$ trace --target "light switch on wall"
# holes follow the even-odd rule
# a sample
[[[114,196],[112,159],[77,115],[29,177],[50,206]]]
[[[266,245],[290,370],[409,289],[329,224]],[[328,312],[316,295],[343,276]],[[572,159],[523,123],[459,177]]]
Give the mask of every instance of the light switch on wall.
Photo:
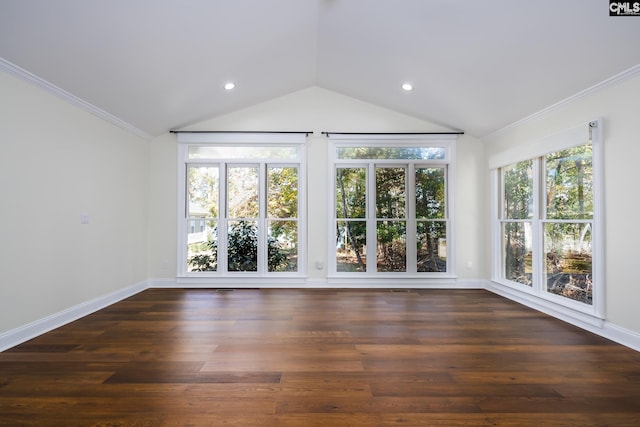
[[[89,224],[89,214],[86,212],[84,212],[80,214],[81,224]]]

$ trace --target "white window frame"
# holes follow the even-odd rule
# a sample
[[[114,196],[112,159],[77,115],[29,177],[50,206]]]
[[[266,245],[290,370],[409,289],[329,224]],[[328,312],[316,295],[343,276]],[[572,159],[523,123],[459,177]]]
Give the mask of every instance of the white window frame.
[[[604,264],[604,183],[602,125],[602,120],[593,120],[589,122],[519,147],[495,155],[490,158],[492,193],[492,282],[501,286],[507,293],[524,302],[531,303],[562,317],[578,319],[598,326],[604,318],[605,279]],[[587,222],[592,223],[592,304],[583,303],[547,291],[544,276],[544,253],[543,242],[544,224],[551,222],[564,222],[560,220],[547,220],[542,204],[545,197],[544,168],[544,156],[550,153],[583,145],[591,142],[592,147],[593,199],[593,220],[575,220],[565,221],[574,223]],[[502,250],[502,235],[501,226],[504,221],[502,204],[504,188],[501,176],[502,168],[522,161],[533,160],[534,180],[533,192],[534,198],[534,213],[532,221],[532,251],[533,255],[532,268],[532,287],[504,278],[504,272]]]
[[[306,229],[306,133],[235,133],[201,132],[178,132],[178,234],[177,245],[178,264],[177,278],[182,279],[279,278],[277,279],[306,277],[307,254]],[[258,166],[259,180],[258,255],[258,267],[256,272],[227,271],[227,255],[226,244],[227,228],[226,184],[228,168],[235,166]],[[219,168],[219,210],[217,222],[220,233],[218,237],[218,271],[194,272],[187,269],[187,245],[188,223],[190,219],[187,215],[187,171],[189,166],[215,166]],[[298,259],[296,272],[269,272],[266,263],[268,224],[266,208],[266,171],[268,167],[288,167],[293,166],[298,169],[298,206],[297,229]],[[296,147],[299,157],[295,159],[271,158],[241,158],[189,159],[189,147],[218,147]]]
[[[396,279],[396,283],[401,283],[405,279],[437,280],[439,284],[454,284],[456,279],[455,188],[455,158],[457,134],[393,134],[329,134],[329,172],[328,235],[328,279],[337,281],[348,279],[356,283],[360,280],[381,279],[385,280]],[[415,199],[414,189],[406,193],[406,215],[407,229],[406,244],[407,272],[377,272],[376,250],[367,250],[367,265],[375,266],[365,272],[338,272],[337,267],[335,247],[336,237],[336,217],[335,208],[336,186],[336,171],[338,167],[367,167],[367,192],[366,197],[367,217],[363,220],[367,222],[367,242],[377,242],[376,231],[375,170],[376,166],[407,167],[405,187],[415,189],[415,167],[445,167],[445,218],[447,233],[447,272],[417,272],[416,236],[410,232],[418,222],[415,217]],[[425,160],[421,159],[338,159],[337,150],[342,147],[439,147],[444,149],[444,159]]]

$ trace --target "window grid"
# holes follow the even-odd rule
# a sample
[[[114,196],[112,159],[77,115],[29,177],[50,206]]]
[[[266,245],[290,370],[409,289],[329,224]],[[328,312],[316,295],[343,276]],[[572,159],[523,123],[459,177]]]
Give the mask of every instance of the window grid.
[[[454,274],[453,249],[453,233],[450,214],[451,204],[450,183],[452,142],[440,145],[433,153],[442,153],[429,159],[419,158],[399,158],[397,147],[403,148],[410,145],[400,143],[396,146],[384,142],[374,145],[378,149],[377,156],[384,147],[394,147],[392,158],[373,158],[368,155],[358,157],[353,150],[348,151],[349,155],[344,158],[339,158],[342,147],[358,148],[363,146],[367,149],[366,153],[371,153],[370,146],[364,143],[342,142],[335,142],[331,150],[333,154],[333,179],[330,186],[334,190],[331,228],[333,235],[329,248],[336,248],[335,252],[331,251],[329,255],[331,270],[329,275],[346,276],[351,277],[361,275],[367,276],[426,277],[450,277]],[[352,218],[344,218],[337,208],[341,195],[339,171],[344,168],[366,168],[366,212],[360,220]],[[439,170],[442,176],[443,208],[442,213],[439,217],[418,216],[416,210],[416,173],[418,169]],[[402,215],[395,212],[391,215],[379,212],[376,176],[380,171],[395,170],[403,170],[404,194],[404,204]],[[359,262],[359,267],[349,271],[343,265],[340,256],[341,250],[345,250],[349,245],[344,228],[347,222],[356,223],[366,229],[366,266]],[[444,230],[434,246],[433,256],[441,255],[443,262],[424,263],[428,267],[419,267],[418,232],[422,230],[429,230],[429,241],[433,240],[434,230],[439,228]],[[389,243],[388,234],[392,235],[390,247],[398,246],[404,250],[404,262],[400,255],[390,267],[380,265],[378,250],[381,243]],[[420,147],[427,148],[432,144],[426,144]],[[354,258],[363,255],[355,253]],[[423,232],[422,237],[428,234]]]
[[[243,276],[301,276],[304,272],[304,214],[304,156],[303,144],[289,147],[281,145],[271,147],[255,144],[247,146],[248,152],[271,155],[286,152],[286,158],[241,159],[239,155],[227,159],[218,157],[189,159],[191,144],[181,145],[181,161],[185,172],[182,176],[184,192],[184,215],[181,221],[180,231],[179,276],[188,277]],[[190,206],[192,197],[190,189],[189,176],[193,170],[217,168],[218,191],[216,204],[218,216],[195,214]],[[268,184],[269,174],[278,174],[282,169],[297,177],[291,184],[297,186],[293,193],[295,208],[290,210],[295,216],[268,216]],[[242,175],[254,175],[249,180],[255,191],[251,203],[240,200],[240,205],[244,205],[244,211],[233,210],[233,202],[230,198],[230,173],[238,172]],[[208,241],[215,240],[215,263],[200,263],[201,270],[192,262],[196,255],[211,255],[211,250],[202,252],[206,243],[200,238],[199,252],[192,252],[192,228],[202,221],[208,226]],[[254,235],[255,245],[246,245],[240,249],[244,263],[230,260],[231,252],[238,249],[237,238],[235,247],[231,247],[229,240],[234,233],[241,236]],[[283,259],[282,246],[287,246],[287,251],[293,254]],[[202,153],[202,147],[216,148],[217,144],[210,145],[196,144]],[[248,196],[246,189],[239,188],[238,194]],[[255,251],[257,256],[246,256],[247,250]],[[225,153],[228,146],[222,145],[223,150],[210,152]],[[286,242],[286,236],[293,236],[294,242]],[[279,263],[277,267],[270,266],[273,260]],[[234,154],[243,152],[236,149]]]
[[[551,202],[546,166],[551,156],[571,150],[588,152],[593,149],[593,143],[588,143],[553,152],[546,155],[531,159],[533,170],[532,182],[533,204],[533,214],[531,219],[517,218],[510,218],[506,207],[507,181],[506,174],[516,166],[515,164],[499,168],[498,181],[499,188],[498,209],[498,229],[500,237],[500,256],[498,264],[497,277],[509,286],[513,286],[522,291],[534,294],[578,310],[598,314],[598,308],[593,305],[599,298],[599,283],[593,283],[597,278],[596,271],[599,260],[593,256],[592,248],[595,219],[593,215],[589,218],[548,218],[548,206]],[[531,283],[510,276],[510,264],[505,252],[507,248],[504,240],[509,238],[505,228],[510,224],[526,224],[530,225],[531,251]],[[555,228],[562,230],[573,229],[573,237],[580,234],[577,247],[571,239],[571,235],[556,234],[562,238],[559,245],[549,243],[549,230]],[[597,204],[594,198],[598,196],[593,190],[597,181],[593,180],[588,181],[594,209]],[[596,161],[593,154],[586,159],[592,161],[588,165],[590,171],[593,171],[593,165]],[[561,258],[565,247],[569,247],[567,259]],[[588,259],[579,249],[588,247]],[[577,199],[581,202],[588,198],[588,193]],[[563,269],[562,264],[568,264],[567,260],[573,265]],[[557,247],[561,247],[559,256]],[[572,161],[579,163],[580,159]],[[575,232],[580,228],[580,233]]]

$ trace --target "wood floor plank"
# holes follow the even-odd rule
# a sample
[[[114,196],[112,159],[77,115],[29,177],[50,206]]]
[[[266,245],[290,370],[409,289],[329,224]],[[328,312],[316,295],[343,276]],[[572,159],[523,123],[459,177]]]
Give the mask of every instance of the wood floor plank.
[[[640,426],[640,353],[482,290],[357,290],[249,289],[223,292],[209,289],[150,289],[11,349],[0,354],[0,426],[323,426],[552,426]]]

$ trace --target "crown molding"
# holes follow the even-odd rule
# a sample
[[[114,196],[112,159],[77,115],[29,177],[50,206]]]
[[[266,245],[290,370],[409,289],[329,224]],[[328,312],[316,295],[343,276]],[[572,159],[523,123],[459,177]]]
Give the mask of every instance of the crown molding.
[[[640,63],[630,68],[588,88],[532,114],[512,123],[481,138],[483,140],[495,137],[513,128],[533,121],[578,100],[591,95],[622,82],[640,75]]]
[[[115,116],[76,96],[41,78],[18,66],[0,57],[0,69],[10,74],[28,82],[57,96],[65,101],[102,119],[112,124],[138,136],[144,139],[151,140],[152,136],[146,132]]]

